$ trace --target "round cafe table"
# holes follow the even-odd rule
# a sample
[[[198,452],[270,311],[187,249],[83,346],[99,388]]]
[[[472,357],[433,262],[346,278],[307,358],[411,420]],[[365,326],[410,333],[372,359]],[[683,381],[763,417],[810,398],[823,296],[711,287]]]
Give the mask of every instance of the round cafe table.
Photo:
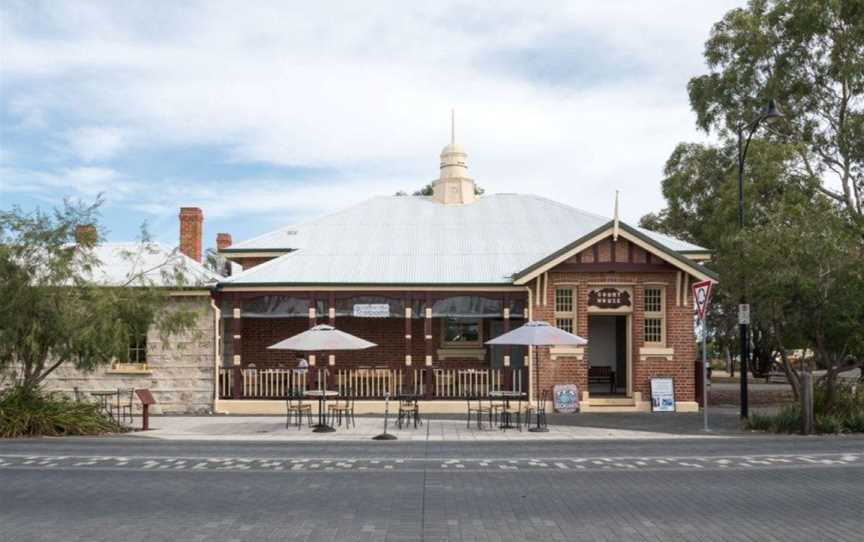
[[[318,424],[313,427],[313,432],[322,433],[334,432],[335,428],[326,423],[326,403],[327,397],[337,397],[339,392],[331,390],[311,390],[305,392],[305,396],[313,398],[318,398]]]
[[[490,398],[499,399],[503,399],[504,403],[504,409],[502,412],[502,422],[499,427],[502,429],[512,429],[517,427],[512,424],[512,417],[509,408],[509,401],[512,399],[518,399],[523,398],[527,395],[525,392],[511,391],[491,391],[487,394]]]

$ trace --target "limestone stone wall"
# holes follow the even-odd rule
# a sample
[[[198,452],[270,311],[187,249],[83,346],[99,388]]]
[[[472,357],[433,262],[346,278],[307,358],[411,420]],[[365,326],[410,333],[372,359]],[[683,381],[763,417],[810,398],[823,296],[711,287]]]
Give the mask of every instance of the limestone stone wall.
[[[173,297],[168,310],[175,310],[180,307],[193,308],[198,314],[195,329],[168,338],[167,343],[163,344],[158,332],[152,328],[148,334],[147,355],[147,370],[137,373],[118,371],[109,366],[101,367],[90,373],[80,372],[70,365],[60,367],[46,379],[45,389],[61,391],[72,395],[76,386],[85,398],[89,391],[149,388],[158,404],[151,408],[151,413],[211,413],[214,402],[214,366],[216,358],[216,329],[209,295]],[[135,399],[136,410],[140,410],[140,403]]]

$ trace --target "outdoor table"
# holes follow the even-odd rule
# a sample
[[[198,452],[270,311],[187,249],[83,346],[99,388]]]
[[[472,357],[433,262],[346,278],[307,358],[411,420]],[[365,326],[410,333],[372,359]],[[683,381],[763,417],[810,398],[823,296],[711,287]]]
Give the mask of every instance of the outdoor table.
[[[502,413],[502,423],[499,427],[502,429],[510,429],[517,428],[512,423],[512,419],[509,410],[509,403],[510,399],[517,399],[525,397],[527,394],[523,392],[511,391],[490,391],[488,394],[490,398],[503,399],[504,403],[504,409]]]
[[[338,396],[338,392],[331,390],[311,390],[305,392],[305,396],[309,397],[318,398],[319,405],[318,420],[318,424],[314,426],[313,432],[323,433],[330,432],[334,432],[335,428],[326,423],[326,398]]]
[[[119,392],[115,390],[116,391],[94,391],[89,393],[100,400],[100,408],[108,415],[113,419],[115,419],[111,406],[111,398],[117,395],[119,404]]]

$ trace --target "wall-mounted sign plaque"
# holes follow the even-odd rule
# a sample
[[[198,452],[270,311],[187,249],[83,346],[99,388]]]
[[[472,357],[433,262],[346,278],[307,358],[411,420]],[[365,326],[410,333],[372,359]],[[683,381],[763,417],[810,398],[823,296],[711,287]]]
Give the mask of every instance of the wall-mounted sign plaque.
[[[357,304],[353,305],[353,316],[363,318],[388,318],[390,315],[390,309],[389,304]]]
[[[588,293],[588,306],[603,309],[616,309],[622,307],[631,307],[631,294],[629,290],[611,287],[605,287],[598,289],[591,289]]]

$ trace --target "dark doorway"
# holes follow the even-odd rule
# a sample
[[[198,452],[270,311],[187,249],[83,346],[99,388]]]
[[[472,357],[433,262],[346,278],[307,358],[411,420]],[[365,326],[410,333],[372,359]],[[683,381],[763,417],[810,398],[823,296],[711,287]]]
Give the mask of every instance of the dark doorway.
[[[626,315],[603,315],[601,316],[589,316],[588,331],[589,391],[591,395],[627,394],[627,325],[628,319]]]

